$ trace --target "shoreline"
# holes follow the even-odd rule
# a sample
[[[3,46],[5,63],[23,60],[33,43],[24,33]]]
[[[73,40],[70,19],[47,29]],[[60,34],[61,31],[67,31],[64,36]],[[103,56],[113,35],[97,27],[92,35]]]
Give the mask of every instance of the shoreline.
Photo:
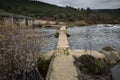
[[[34,22],[34,26],[32,27],[39,27],[52,28],[60,28],[60,26],[74,27],[78,26],[79,27],[86,27],[90,26],[95,25],[103,26],[110,27],[118,25],[120,25],[120,23],[97,23],[93,24],[87,23],[84,21],[83,20],[74,22],[60,22],[56,21],[42,20],[35,20]]]

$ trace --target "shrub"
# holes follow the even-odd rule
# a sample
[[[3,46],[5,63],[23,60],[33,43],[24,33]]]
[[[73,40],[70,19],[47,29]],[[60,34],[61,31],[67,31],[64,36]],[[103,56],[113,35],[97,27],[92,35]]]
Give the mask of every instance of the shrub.
[[[79,62],[83,65],[81,67],[80,65],[80,70],[86,73],[90,73],[96,75],[97,74],[101,74],[104,70],[106,65],[104,61],[104,64],[103,61],[100,59],[95,59],[93,56],[89,55],[83,55],[79,58]]]
[[[44,57],[40,57],[38,63],[38,67],[41,75],[45,78],[46,75],[49,67],[50,60],[46,60]]]
[[[33,69],[37,62],[37,55],[40,51],[40,47],[38,47],[36,46],[37,42],[37,39],[32,36],[32,37],[27,36],[27,31],[26,33],[27,29],[25,27],[13,26],[12,26],[8,24],[4,24],[6,25],[0,25],[0,33],[1,37],[0,42],[1,46],[0,44],[0,80],[16,80],[18,75],[19,75],[29,72]],[[40,46],[40,44],[38,45]]]

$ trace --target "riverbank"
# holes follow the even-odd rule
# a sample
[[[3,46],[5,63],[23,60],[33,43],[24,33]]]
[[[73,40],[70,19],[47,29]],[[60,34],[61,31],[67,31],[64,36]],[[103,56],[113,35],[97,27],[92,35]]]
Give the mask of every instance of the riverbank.
[[[64,25],[65,26],[75,27],[76,26],[82,27],[86,27],[94,25],[101,26],[112,27],[118,25],[120,25],[120,24],[104,23],[98,23],[90,24],[83,20],[79,21],[69,22],[60,22],[56,21],[42,20],[34,20],[34,27],[40,27],[53,28],[61,28],[59,27]]]

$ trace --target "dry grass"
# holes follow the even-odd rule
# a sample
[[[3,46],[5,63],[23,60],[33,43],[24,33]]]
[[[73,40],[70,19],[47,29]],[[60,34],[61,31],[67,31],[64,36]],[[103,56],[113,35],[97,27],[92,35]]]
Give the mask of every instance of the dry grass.
[[[29,28],[29,30],[25,27],[16,26],[12,26],[8,24],[4,24],[6,25],[0,25],[0,80],[18,80],[17,77],[18,75],[25,74],[23,73],[29,72],[34,68],[37,63],[37,56],[40,52],[43,40],[40,39],[40,36],[43,34],[39,34],[37,32],[31,28]],[[35,34],[38,34],[38,35],[39,36],[35,36]],[[30,33],[31,30],[34,33]],[[29,36],[30,35],[32,36]]]

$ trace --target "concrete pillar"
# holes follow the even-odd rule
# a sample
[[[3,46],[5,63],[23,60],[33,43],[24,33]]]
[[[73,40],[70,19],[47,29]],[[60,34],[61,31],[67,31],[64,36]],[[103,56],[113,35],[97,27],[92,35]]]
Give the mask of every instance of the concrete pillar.
[[[3,17],[3,21],[5,25],[11,25],[12,27],[13,23],[13,17]]]
[[[26,19],[22,18],[19,18],[19,22],[18,22],[20,26],[26,26]]]
[[[28,26],[33,26],[33,20],[32,19],[28,19]]]
[[[26,26],[28,26],[28,19],[26,19]]]
[[[13,24],[14,26],[14,17],[11,17],[11,22],[10,20],[12,26]]]

